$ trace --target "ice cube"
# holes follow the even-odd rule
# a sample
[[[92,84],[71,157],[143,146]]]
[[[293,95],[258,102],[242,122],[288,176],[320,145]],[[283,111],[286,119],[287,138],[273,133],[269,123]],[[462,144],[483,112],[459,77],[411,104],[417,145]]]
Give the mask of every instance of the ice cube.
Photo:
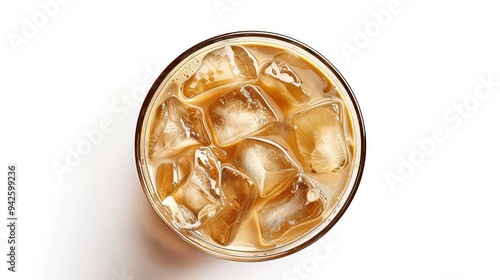
[[[161,202],[162,201],[173,192],[176,188],[178,184],[179,179],[176,164],[172,163],[163,163],[158,167],[156,175],[156,190],[159,197]]]
[[[343,126],[343,107],[340,101],[335,100],[315,106],[298,113],[292,117],[292,124],[294,131],[295,142],[299,155],[299,159],[307,171],[314,173],[325,173],[338,171],[346,165],[349,159]]]
[[[249,51],[243,47],[237,46],[227,46],[208,53],[203,59],[200,68],[182,86],[183,94],[187,97],[193,97],[211,89],[215,88],[222,85],[239,83],[252,80],[257,78],[257,61]]]
[[[262,240],[266,243],[271,243],[279,241],[287,232],[298,226],[321,216],[325,208],[326,202],[325,195],[313,184],[309,178],[304,175],[298,175],[288,182],[286,188],[278,194],[267,201],[263,205],[257,209],[257,213]]]
[[[282,183],[293,176],[298,172],[299,168],[285,149],[277,143],[271,140],[262,138],[245,138],[238,146],[233,161],[244,173],[257,183],[260,195],[265,197],[278,190]]]
[[[188,229],[195,229],[200,227],[205,222],[215,215],[221,209],[224,204],[224,198],[220,188],[221,164],[207,146],[190,150],[179,158],[179,168],[188,175],[182,180],[180,184],[171,195],[166,198],[163,203],[171,214],[174,222],[179,228]]]
[[[169,97],[166,101],[159,106],[154,117],[151,130],[150,139],[150,154],[151,158],[155,159],[171,155],[188,147],[205,145],[209,143],[202,120],[202,113],[197,109],[188,105],[184,105],[174,97]]]
[[[299,104],[307,103],[309,101],[310,97],[305,91],[302,85],[302,81],[297,75],[285,62],[277,60],[273,60],[265,63],[263,65],[260,72],[260,78],[265,88],[270,88],[269,92],[279,93],[283,97]]]
[[[247,217],[251,210],[256,199],[257,192],[256,187],[253,181],[245,175],[236,169],[228,166],[222,168],[221,187],[226,199],[226,203],[220,212],[219,212],[210,220],[202,228],[207,234],[211,236],[213,240],[222,245],[226,245],[232,242],[237,234],[241,224]]]
[[[223,95],[210,104],[208,111],[209,120],[213,128],[213,136],[218,144],[224,146],[239,140],[246,136],[254,134],[260,131],[271,124],[279,121],[279,116],[263,96],[259,88],[252,85],[246,85]]]
[[[309,69],[310,67],[304,60],[300,58],[295,54],[288,52],[283,52],[278,53],[274,56],[274,60],[284,62],[289,66],[294,68],[305,69]]]
[[[277,54],[276,54],[274,58],[275,60],[284,62],[291,68],[296,70],[295,72],[299,75],[305,80],[308,80],[303,83],[308,83],[314,88],[321,88],[322,90],[321,95],[325,97],[331,98],[340,96],[339,92],[334,83],[330,80],[325,78],[325,75],[315,68],[309,65],[304,60],[300,58],[296,55],[288,52],[282,52]]]

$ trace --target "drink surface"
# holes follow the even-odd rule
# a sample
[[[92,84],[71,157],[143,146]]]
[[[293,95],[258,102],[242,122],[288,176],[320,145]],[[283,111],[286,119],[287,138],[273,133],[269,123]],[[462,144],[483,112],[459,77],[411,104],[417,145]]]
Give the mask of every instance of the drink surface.
[[[164,208],[173,227],[190,238],[201,239],[218,246],[236,250],[257,251],[277,247],[295,241],[322,224],[327,223],[342,197],[351,179],[356,151],[355,132],[350,108],[346,97],[332,78],[305,56],[291,49],[268,43],[242,43],[217,46],[180,63],[163,83],[146,120],[146,161],[154,193]]]

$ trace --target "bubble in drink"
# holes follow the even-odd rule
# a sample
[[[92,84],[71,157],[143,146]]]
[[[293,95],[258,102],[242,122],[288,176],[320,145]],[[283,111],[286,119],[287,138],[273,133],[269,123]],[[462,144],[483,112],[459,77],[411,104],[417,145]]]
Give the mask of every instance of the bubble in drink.
[[[338,101],[330,101],[307,109],[294,115],[292,119],[292,123],[294,130],[295,141],[301,162],[306,170],[313,173],[325,173],[338,171],[346,165],[349,159],[344,133],[343,122],[343,109],[342,104]]]
[[[175,190],[172,194],[165,199],[163,203],[170,212],[177,227],[184,229],[195,229],[200,227],[206,221],[213,217],[224,206],[224,199],[220,187],[221,165],[208,147],[202,147],[196,149],[190,150],[179,159],[179,167],[187,176]]]
[[[240,46],[227,46],[206,54],[203,59],[200,67],[183,85],[183,94],[187,97],[193,97],[206,92],[216,87],[231,84],[235,84],[252,80],[257,78],[257,62],[253,55],[245,48]]]
[[[254,86],[246,85],[241,87],[223,95],[214,101],[208,108],[210,122],[213,128],[213,136],[219,145],[227,145],[242,139],[243,137],[254,134],[268,126],[279,121],[279,116],[269,104],[263,96],[260,89]]]
[[[303,88],[301,79],[297,75],[286,63],[282,61],[273,60],[271,61],[265,62],[260,73],[260,78],[266,86],[273,89],[273,91],[279,93],[281,97],[287,99],[299,104],[306,103],[310,98]]]
[[[197,109],[191,106],[182,104],[176,97],[170,97],[157,108],[152,125],[152,130],[150,138],[150,156],[155,159],[164,157],[181,152],[185,148],[196,146],[207,145],[208,141],[202,119],[202,113]]]
[[[245,138],[238,146],[233,161],[243,172],[256,182],[259,189],[260,196],[265,197],[278,190],[282,183],[296,174],[299,170],[298,166],[283,147],[271,140],[260,138]]]
[[[264,242],[271,243],[279,240],[288,232],[294,228],[304,223],[320,217],[325,208],[326,202],[325,195],[305,175],[300,175],[293,178],[290,182],[286,183],[286,188],[277,195],[269,200],[257,210],[258,217],[261,235]]]
[[[226,245],[232,242],[238,232],[242,222],[248,217],[257,197],[257,190],[254,182],[244,174],[232,167],[226,166],[222,168],[221,188],[226,199],[223,208],[201,228],[215,241],[219,244]]]

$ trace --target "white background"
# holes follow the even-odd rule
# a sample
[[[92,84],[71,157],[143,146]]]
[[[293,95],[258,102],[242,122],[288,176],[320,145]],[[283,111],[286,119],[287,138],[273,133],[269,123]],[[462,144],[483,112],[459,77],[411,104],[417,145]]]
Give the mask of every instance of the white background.
[[[0,227],[1,279],[103,279],[107,280],[180,279],[321,279],[447,280],[500,279],[500,208],[499,157],[500,85],[493,86],[490,93],[481,86],[480,77],[500,82],[500,17],[494,1],[457,1],[401,0],[392,5],[390,0],[364,1],[279,1],[219,0],[197,1],[88,1],[70,0],[50,7],[49,16],[42,6],[50,0],[4,1],[0,5],[0,130],[1,208],[2,223]],[[169,233],[150,208],[139,184],[134,164],[133,143],[137,115],[145,93],[161,70],[183,51],[200,41],[219,34],[238,30],[267,30],[291,36],[313,47],[336,65],[354,90],[365,118],[368,148],[365,172],[355,199],[338,224],[319,242],[289,257],[262,263],[238,263],[221,260],[193,249]],[[14,163],[18,166],[18,260],[16,273],[7,272],[6,182],[8,165]],[[98,129],[101,122],[110,122],[111,129],[62,175],[58,176],[52,166],[66,163],[66,158],[86,140],[84,133]],[[435,130],[441,131],[441,142],[429,142]],[[466,108],[462,117],[456,111],[465,101]],[[426,143],[426,155],[416,142]],[[477,87],[482,94],[479,99],[473,95]],[[27,31],[30,22],[36,26]]]

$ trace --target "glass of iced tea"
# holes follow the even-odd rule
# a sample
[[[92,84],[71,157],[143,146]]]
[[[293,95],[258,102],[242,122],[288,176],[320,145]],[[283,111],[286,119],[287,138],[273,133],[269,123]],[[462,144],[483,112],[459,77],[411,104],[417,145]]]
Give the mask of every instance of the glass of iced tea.
[[[144,192],[151,205],[169,229],[186,242],[202,250],[222,258],[239,261],[261,261],[285,256],[304,248],[323,236],[340,218],[347,208],[359,185],[365,158],[365,132],[361,113],[354,95],[343,77],[328,60],[308,46],[294,39],[274,33],[248,31],[225,34],[204,41],[184,52],[163,71],[150,90],[141,109],[136,131],[135,148],[137,169]]]

